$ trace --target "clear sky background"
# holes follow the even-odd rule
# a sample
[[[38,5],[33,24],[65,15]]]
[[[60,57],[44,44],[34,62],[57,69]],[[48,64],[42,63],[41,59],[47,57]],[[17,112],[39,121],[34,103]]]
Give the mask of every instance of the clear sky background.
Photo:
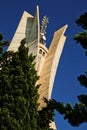
[[[4,38],[10,40],[10,42],[15,32],[20,19],[22,15],[24,10],[28,11],[30,14],[35,15],[36,5],[39,5],[40,11],[40,21],[44,15],[47,15],[49,19],[49,23],[47,29],[47,36],[46,34],[47,40],[47,46],[49,46],[54,32],[55,31],[61,27],[66,24],[68,24],[68,28],[65,34],[67,38],[66,41],[62,54],[59,65],[56,75],[53,91],[52,98],[65,103],[69,102],[73,105],[78,101],[77,96],[78,95],[82,93],[87,93],[87,91],[83,86],[82,88],[77,80],[77,76],[84,73],[87,69],[87,60],[86,58],[84,49],[82,49],[80,45],[76,44],[74,40],[73,39],[74,34],[75,34],[81,31],[81,28],[76,25],[75,20],[78,17],[85,12],[87,12],[87,0],[0,0],[0,32],[4,33]],[[87,130],[87,123],[83,124],[78,127],[73,127],[66,121],[63,118],[60,114],[56,112],[55,119],[56,125],[58,130]]]

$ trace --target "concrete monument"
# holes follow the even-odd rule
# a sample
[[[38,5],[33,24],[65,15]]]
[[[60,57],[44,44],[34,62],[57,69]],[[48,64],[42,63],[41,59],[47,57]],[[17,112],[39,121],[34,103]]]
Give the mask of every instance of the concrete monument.
[[[53,86],[54,81],[56,73],[56,72],[60,58],[64,45],[66,38],[64,35],[65,32],[67,28],[67,25],[64,26],[55,32],[51,43],[49,48],[46,47],[46,38],[45,33],[46,35],[46,29],[48,22],[49,22],[47,17],[45,15],[43,18],[41,26],[40,25],[39,11],[39,7],[37,5],[36,9],[36,13],[35,16],[33,16],[25,11],[24,12],[18,26],[13,38],[10,45],[8,49],[8,51],[13,50],[13,51],[17,51],[19,46],[22,39],[26,38],[27,46],[29,49],[29,54],[31,54],[31,53],[36,56],[35,63],[36,61],[36,65],[35,68],[37,71],[37,73],[40,77],[38,84],[42,84],[41,85],[38,92],[40,96],[39,100],[40,106],[40,110],[44,105],[45,107],[45,103],[43,101],[44,96],[45,98],[50,99],[51,97]],[[52,122],[52,127],[55,127],[54,122],[53,124]],[[53,128],[55,129],[57,128]]]

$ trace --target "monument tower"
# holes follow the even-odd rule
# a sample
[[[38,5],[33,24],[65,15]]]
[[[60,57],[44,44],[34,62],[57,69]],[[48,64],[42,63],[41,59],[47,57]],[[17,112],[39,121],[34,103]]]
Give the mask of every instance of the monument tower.
[[[49,48],[46,47],[46,38],[45,33],[46,35],[46,28],[48,23],[48,19],[45,15],[43,18],[41,26],[40,23],[39,12],[39,8],[37,5],[35,16],[33,16],[25,11],[24,12],[18,26],[13,38],[10,45],[8,49],[8,51],[13,50],[14,52],[17,51],[19,46],[22,39],[26,38],[27,46],[29,49],[29,54],[31,54],[31,53],[36,56],[35,62],[36,64],[35,68],[37,71],[37,73],[40,77],[38,84],[42,84],[41,85],[38,92],[40,96],[39,100],[40,106],[40,108],[44,106],[43,98],[46,97],[44,98],[50,99],[51,97],[53,85],[59,61],[64,45],[66,38],[64,35],[65,32],[67,28],[67,25],[64,26],[55,32],[51,43]]]

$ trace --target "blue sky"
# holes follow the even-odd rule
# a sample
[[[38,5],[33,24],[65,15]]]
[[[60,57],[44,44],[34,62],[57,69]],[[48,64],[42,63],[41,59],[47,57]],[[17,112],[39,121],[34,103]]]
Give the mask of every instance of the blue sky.
[[[47,36],[46,34],[47,40],[47,46],[49,46],[54,32],[55,31],[61,27],[66,24],[68,24],[68,28],[65,34],[67,38],[66,41],[62,54],[59,65],[56,75],[53,91],[52,98],[65,103],[70,102],[74,105],[74,103],[78,101],[77,96],[78,95],[82,93],[87,93],[87,91],[83,86],[82,88],[77,80],[77,76],[78,76],[86,71],[87,67],[87,62],[85,54],[84,49],[82,49],[80,45],[76,44],[74,40],[73,39],[73,35],[81,31],[81,28],[76,25],[75,23],[75,19],[85,12],[87,12],[87,2],[86,0],[82,1],[84,0],[1,0],[0,3],[0,33],[1,31],[4,35],[4,38],[10,40],[10,42],[15,32],[20,19],[24,10],[28,11],[30,14],[34,15],[35,13],[36,5],[39,5],[40,11],[40,18],[41,20],[44,15],[47,15],[49,19],[49,23],[47,29]],[[78,127],[72,127],[68,122],[64,120],[62,116],[56,112],[55,120],[56,124],[58,130],[87,130],[87,123],[85,123],[81,125]]]

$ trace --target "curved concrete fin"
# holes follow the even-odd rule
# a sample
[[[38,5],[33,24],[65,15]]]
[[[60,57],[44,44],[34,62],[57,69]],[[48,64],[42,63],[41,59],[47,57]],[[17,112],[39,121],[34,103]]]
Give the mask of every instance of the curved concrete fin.
[[[61,28],[54,33],[53,39],[51,43],[51,45],[49,49],[49,51],[45,60],[45,61],[40,77],[39,83],[41,83],[41,88],[40,86],[39,91],[40,97],[39,102],[42,102],[41,106],[43,106],[43,101],[41,101],[43,98],[44,97],[48,99],[52,98],[51,97],[52,90],[55,77],[57,68],[59,61],[62,51],[62,49],[63,49],[66,38],[64,35],[64,33],[67,27],[67,25],[65,25],[65,26]]]
[[[30,28],[29,24],[26,23],[28,23],[28,19],[30,19],[30,22],[33,21],[33,16],[27,12],[25,11],[24,11],[18,26],[16,31],[14,35],[10,45],[8,49],[9,52],[10,50],[13,51],[17,51],[20,44],[20,41],[25,38],[26,38],[27,34],[29,34]],[[29,30],[27,30],[28,27]]]
[[[58,66],[58,65],[62,52],[66,38],[64,35],[65,32],[68,26],[66,25],[64,26],[54,33],[54,35],[51,45],[49,49],[49,53],[46,60],[48,60],[48,62],[50,62],[50,67],[49,65],[50,70],[49,81],[49,93],[48,98],[51,98],[51,95],[54,81],[56,73]],[[50,57],[50,60],[49,59]]]

